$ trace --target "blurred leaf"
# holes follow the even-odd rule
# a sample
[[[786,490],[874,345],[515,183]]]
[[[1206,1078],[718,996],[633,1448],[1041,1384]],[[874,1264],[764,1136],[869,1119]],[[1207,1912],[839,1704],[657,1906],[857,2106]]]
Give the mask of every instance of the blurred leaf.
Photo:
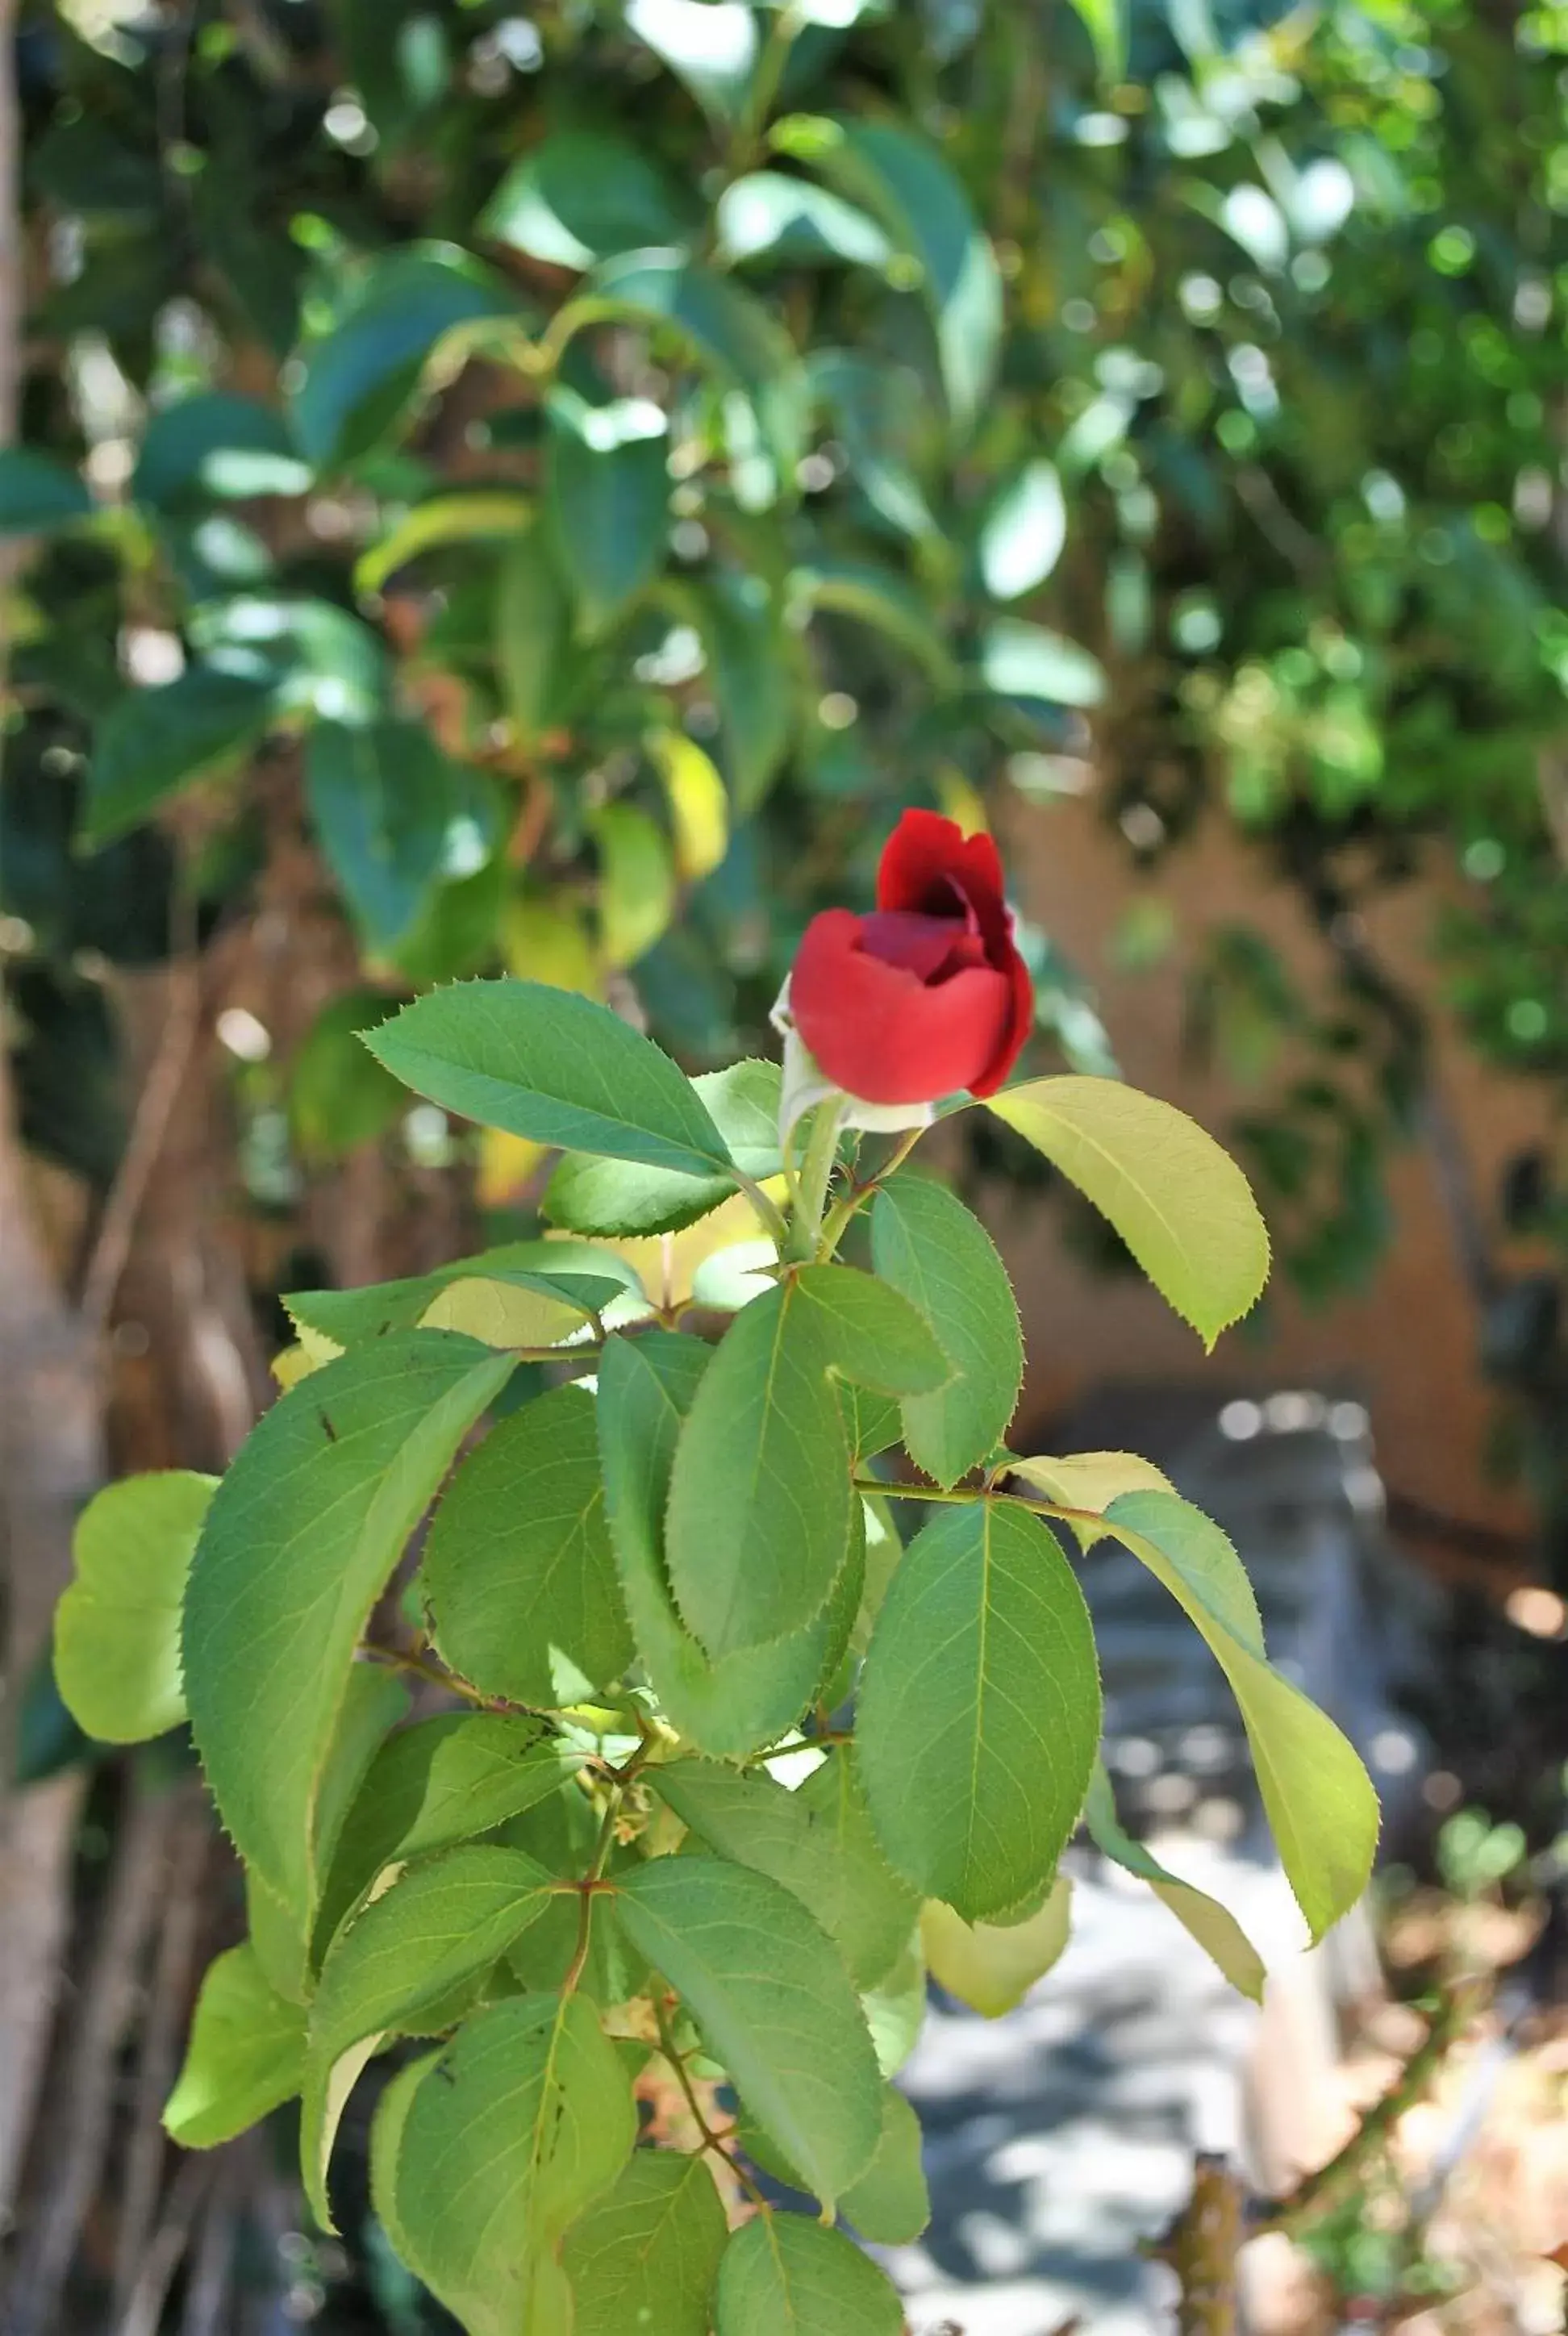
[[[547,504],[557,558],[573,589],[587,633],[600,634],[657,572],[665,554],[669,491],[667,419],[661,409],[647,398],[624,398],[594,406],[562,385],[549,399]]]
[[[297,496],[309,490],[312,470],[302,461],[281,415],[258,400],[228,393],[207,392],[165,405],[152,414],[141,441],[130,491],[134,500],[163,511],[184,510],[209,501],[243,500],[261,496]]]
[[[0,447],[0,537],[49,533],[92,515],[94,507],[89,490],[77,472],[62,462],[32,449]]]
[[[1128,24],[1127,14],[1133,0],[1070,0],[1093,42],[1101,84],[1109,90],[1124,80],[1127,70]]]
[[[457,800],[451,767],[421,723],[389,719],[363,728],[323,722],[311,733],[307,754],[307,793],[317,834],[369,948],[393,949],[414,922],[440,873],[446,839]]]
[[[1067,533],[1066,504],[1058,474],[1050,462],[1040,460],[1028,463],[1003,487],[988,511],[979,540],[979,567],[986,589],[993,599],[1011,600],[1032,589],[1053,573]]]
[[[510,971],[528,979],[595,998],[603,988],[599,964],[583,911],[569,900],[529,893],[519,896],[507,905],[501,933],[502,959]]]
[[[266,1979],[251,1945],[244,1944],[221,1954],[207,1969],[196,2007],[185,2061],[161,2117],[166,2130],[182,2148],[212,2147],[239,2134],[298,2089],[303,2076],[305,2012],[279,1996]]]
[[[731,181],[720,197],[716,214],[720,256],[734,265],[765,258],[790,266],[835,261],[884,270],[893,248],[878,223],[843,199],[809,180],[773,171],[758,171]]]
[[[778,492],[793,488],[794,467],[803,448],[805,404],[804,381],[792,342],[772,309],[733,280],[674,252],[638,251],[605,262],[588,281],[580,297],[583,325],[599,316],[623,317],[652,328],[665,326],[676,336],[692,362],[744,393],[755,412],[763,437],[778,472]]]
[[[255,593],[209,602],[192,612],[188,627],[193,642],[213,666],[244,679],[270,686],[278,714],[308,713],[330,722],[370,722],[382,709],[388,692],[388,660],[382,640],[359,618],[330,600],[304,596]]]
[[[439,496],[415,506],[379,541],[360,555],[354,570],[355,589],[361,594],[377,594],[394,572],[432,548],[455,542],[509,539],[521,533],[532,521],[533,505],[529,498],[514,492],[483,491]]]
[[[987,625],[980,640],[979,668],[986,686],[998,696],[1023,701],[1037,700],[1055,706],[1092,707],[1102,702],[1106,683],[1102,667],[1088,650],[1040,626],[1014,618],[997,618]]]
[[[501,284],[473,259],[452,247],[434,245],[397,249],[373,261],[348,307],[333,327],[300,351],[303,375],[291,404],[295,427],[306,457],[320,470],[352,462],[394,432],[412,406],[424,360],[445,332],[462,322],[514,313],[515,305]]]
[[[826,556],[792,572],[789,581],[790,601],[797,610],[826,609],[869,624],[915,657],[939,687],[953,684],[957,675],[951,655],[932,621],[926,599],[900,575],[871,565]]]
[[[804,122],[797,118],[777,125],[774,142],[804,161],[882,223],[897,250],[919,269],[919,287],[932,314],[942,374],[953,423],[964,434],[973,427],[995,375],[1002,327],[1001,284],[991,247],[977,220],[965,190],[937,148],[913,131],[885,122],[866,122],[846,117]]]
[[[696,743],[677,730],[651,732],[646,744],[648,755],[662,777],[669,802],[674,833],[677,872],[683,883],[698,883],[724,862],[729,842],[728,800],[721,776],[711,759]]]
[[[406,1107],[406,1090],[368,1052],[358,1034],[377,1026],[395,1009],[395,1000],[379,992],[356,988],[334,998],[320,1011],[297,1049],[289,1071],[288,1108],[293,1139],[307,1159],[328,1161],[342,1158],[363,1144],[375,1141],[392,1126]]]
[[[80,842],[95,849],[137,825],[179,788],[235,763],[271,726],[275,696],[268,684],[194,666],[170,684],[128,692],[98,726],[89,774]]]
[[[550,724],[560,703],[570,613],[563,581],[542,531],[536,527],[512,543],[502,565],[494,605],[495,656],[506,705],[521,746],[533,746]]]
[[[722,123],[737,120],[745,107],[760,47],[759,27],[755,11],[742,0],[626,0],[625,24],[671,68],[709,112]]]
[[[726,771],[737,810],[743,816],[757,809],[789,748],[795,720],[794,680],[777,614],[760,579],[719,573],[691,591],[691,608],[707,650],[710,683],[720,720]]]
[[[509,171],[481,217],[477,231],[548,264],[584,272],[603,258],[650,247],[677,247],[689,239],[696,216],[695,203],[650,156],[614,133],[585,127],[555,128]]]
[[[602,806],[591,818],[590,830],[599,858],[599,912],[601,940],[607,963],[615,968],[634,965],[669,927],[677,900],[676,875],[669,843],[649,814],[633,803],[616,802]]]

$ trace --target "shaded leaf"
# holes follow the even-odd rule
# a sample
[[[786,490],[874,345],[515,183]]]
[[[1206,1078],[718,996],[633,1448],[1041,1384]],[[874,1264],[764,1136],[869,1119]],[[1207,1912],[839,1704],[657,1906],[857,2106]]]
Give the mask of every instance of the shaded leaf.
[[[0,449],[0,537],[48,534],[92,515],[94,506],[87,486],[76,472],[64,463],[34,450],[13,446]]]
[[[862,1671],[856,1738],[860,1773],[877,1834],[892,1864],[926,1895],[943,1898],[970,1922],[1002,1913],[1047,1881],[1079,1817],[1099,1738],[1100,1693],[1093,1636],[1081,1591],[1053,1535],[1027,1513],[991,1500],[943,1511],[907,1548],[875,1625]]]
[[[649,398],[625,398],[593,405],[561,384],[550,394],[548,409],[546,504],[558,562],[569,580],[588,635],[600,634],[652,578],[662,563],[666,546],[669,492],[667,419]]]
[[[650,246],[677,246],[688,238],[696,214],[692,201],[649,155],[629,141],[599,128],[555,127],[508,171],[479,220],[479,232],[552,266],[584,271],[604,258]]]
[[[449,829],[460,805],[452,767],[420,722],[387,719],[366,727],[323,721],[313,730],[307,751],[307,793],[317,833],[367,945],[373,949],[392,949],[417,920],[443,871]]]
[[[623,1878],[617,1891],[618,1913],[632,1942],[679,1993],[745,2107],[829,2205],[870,2167],[881,2131],[881,2082],[866,2024],[837,1951],[796,1897],[766,1876],[704,1855],[657,1860]]]
[[[796,2214],[768,2211],[734,2233],[720,2266],[715,2336],[899,2336],[905,2323],[901,2301],[884,2273],[845,2237]]]
[[[608,1342],[599,1373],[599,1428],[608,1514],[623,1591],[639,1655],[664,1711],[682,1737],[715,1757],[739,1759],[785,1735],[809,1703],[819,1683],[838,1660],[836,1641],[854,1619],[840,1610],[860,1588],[851,1571],[823,1614],[794,1637],[712,1660],[682,1623],[671,1594],[664,1564],[663,1524],[677,1438],[713,1351],[696,1339],[663,1332]]]
[[[593,1399],[579,1389],[560,1387],[533,1399],[500,1421],[459,1466],[432,1523],[419,1579],[438,1650],[451,1668],[488,1694],[548,1708],[610,1683],[625,1669],[633,1654],[606,1522]]]
[[[263,495],[293,496],[307,492],[313,480],[309,465],[302,461],[282,415],[258,400],[225,392],[203,392],[159,408],[150,417],[141,443],[130,492],[136,501],[165,511],[187,510],[212,501],[246,500]]]
[[[94,850],[140,823],[176,791],[239,760],[269,726],[275,713],[273,693],[268,684],[193,666],[172,682],[124,694],[98,725],[88,774],[81,841]]]
[[[559,1165],[544,1195],[543,1211],[554,1224],[585,1233],[639,1235],[680,1231],[734,1196],[733,1180],[722,1176],[695,1177],[637,1163],[569,1153]],[[736,1166],[759,1182],[779,1173],[778,1114],[780,1071],[774,1063],[745,1059],[722,1071],[701,1075],[692,1082]]]
[[[377,594],[397,570],[430,550],[455,542],[508,540],[527,530],[533,521],[533,505],[528,496],[490,489],[435,496],[413,506],[383,538],[360,554],[354,569],[355,589],[361,594]]]
[[[550,1879],[533,1860],[516,1849],[474,1845],[453,1849],[414,1866],[360,1911],[333,1940],[309,2013],[300,2146],[302,2175],[314,2213],[330,2229],[326,2177],[336,2127],[355,2078],[385,2034],[420,2032],[421,2018],[464,1982],[486,1972],[521,1932],[545,1911]]]
[[[725,2212],[705,2159],[650,2148],[635,2151],[615,2187],[571,2227],[562,2258],[575,2303],[574,2336],[709,2336],[714,2283],[728,2232]]]
[[[329,330],[301,350],[302,377],[291,401],[294,426],[306,459],[321,469],[358,459],[399,425],[414,401],[424,360],[450,327],[473,319],[510,315],[514,305],[502,286],[475,261],[447,245],[395,248],[373,261],[348,307]]]

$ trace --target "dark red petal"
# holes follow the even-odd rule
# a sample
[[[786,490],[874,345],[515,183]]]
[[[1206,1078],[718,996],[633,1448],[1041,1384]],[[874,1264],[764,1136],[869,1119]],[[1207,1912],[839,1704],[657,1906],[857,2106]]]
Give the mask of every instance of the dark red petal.
[[[955,886],[975,911],[989,939],[993,912],[1000,909],[1005,896],[1003,871],[996,845],[990,835],[979,832],[966,838],[956,822],[930,811],[906,810],[883,851],[878,874],[877,904],[880,910],[951,913],[954,905],[949,886]]]
[[[885,963],[861,949],[862,920],[837,909],[813,918],[803,937],[791,978],[791,1007],[799,1034],[826,1076],[846,1091],[872,1103],[918,1104],[968,1088],[999,1062],[1004,1072],[1018,1049],[1009,1047],[1017,1005],[1009,978],[988,966],[969,968],[930,988],[910,972]]]
[[[994,1056],[979,1077],[971,1084],[970,1092],[980,1098],[997,1092],[1005,1081],[1032,1030],[1035,1017],[1035,996],[1033,978],[1009,937],[1008,946],[1009,961],[1007,971],[1009,987],[1009,1012],[1004,1034]]]
[[[904,968],[927,984],[969,965],[987,962],[984,942],[978,929],[971,931],[968,921],[959,917],[938,918],[908,911],[876,911],[861,919],[861,948],[884,963]]]

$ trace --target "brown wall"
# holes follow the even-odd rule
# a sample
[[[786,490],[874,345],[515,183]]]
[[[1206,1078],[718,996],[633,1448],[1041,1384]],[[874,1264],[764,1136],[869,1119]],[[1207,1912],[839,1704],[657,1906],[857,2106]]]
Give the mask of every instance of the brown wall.
[[[1489,1473],[1485,1452],[1496,1401],[1476,1377],[1477,1320],[1430,1155],[1410,1149],[1394,1159],[1390,1182],[1396,1227],[1393,1248],[1366,1291],[1308,1311],[1278,1277],[1266,1342],[1232,1330],[1207,1360],[1194,1338],[1141,1283],[1100,1278],[1065,1251],[1050,1207],[1002,1207],[995,1222],[1018,1279],[1031,1361],[1025,1416],[1039,1416],[1100,1382],[1208,1378],[1221,1392],[1302,1385],[1346,1387],[1368,1402],[1382,1473],[1391,1488],[1450,1515],[1506,1529],[1523,1523],[1524,1511]],[[1175,946],[1155,971],[1134,976],[1117,969],[1112,944],[1122,916],[1147,888],[1122,840],[1086,799],[1072,798],[1015,812],[1002,839],[1019,899],[1092,984],[1124,1072],[1135,1084],[1180,1105],[1222,1137],[1232,1114],[1260,1099],[1193,1070],[1182,1046],[1185,978],[1207,932],[1243,920],[1264,931],[1309,994],[1328,995],[1326,949],[1290,889],[1271,880],[1260,858],[1215,823],[1161,867],[1156,890],[1175,913]],[[1368,921],[1368,937],[1383,965],[1436,1013],[1437,1084],[1489,1231],[1500,1168],[1512,1152],[1547,1128],[1546,1099],[1540,1088],[1485,1071],[1441,1012],[1427,938],[1437,895],[1415,885],[1383,901]]]

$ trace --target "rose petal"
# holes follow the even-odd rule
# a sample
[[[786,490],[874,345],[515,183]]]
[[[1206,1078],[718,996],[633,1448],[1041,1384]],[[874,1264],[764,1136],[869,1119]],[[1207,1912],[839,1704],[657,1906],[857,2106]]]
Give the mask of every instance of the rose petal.
[[[926,987],[911,972],[885,963],[862,949],[862,920],[848,910],[832,910],[813,919],[803,937],[791,979],[791,1005],[796,1028],[822,1070],[842,1088],[874,1104],[919,1103],[969,1087],[974,1080],[993,1076],[999,1082],[1015,1054],[1016,989],[1010,975],[988,966],[969,968],[934,986]]]
[[[995,841],[982,831],[966,838],[957,823],[937,813],[913,808],[905,812],[884,848],[878,872],[877,904],[880,910],[951,913],[948,884],[957,885],[986,932],[996,912],[1004,910],[1006,884]]]

